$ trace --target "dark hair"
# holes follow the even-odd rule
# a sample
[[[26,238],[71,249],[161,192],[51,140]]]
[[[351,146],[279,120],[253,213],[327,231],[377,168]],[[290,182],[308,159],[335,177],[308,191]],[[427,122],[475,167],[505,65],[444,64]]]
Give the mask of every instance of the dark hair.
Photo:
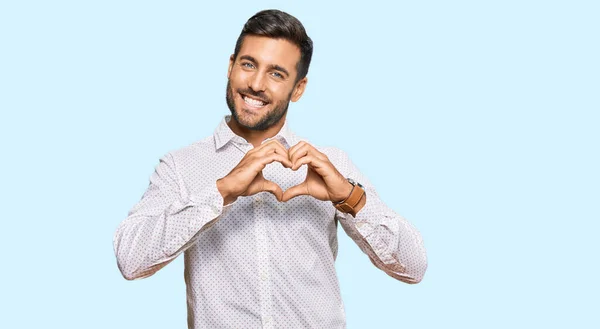
[[[306,32],[301,22],[293,16],[280,10],[270,9],[272,10],[264,10],[257,13],[246,22],[237,40],[233,56],[236,60],[245,36],[250,35],[263,36],[273,38],[284,39],[294,44],[300,48],[301,56],[300,61],[296,64],[297,73],[296,82],[303,78],[307,75],[313,51],[313,45],[312,41]]]

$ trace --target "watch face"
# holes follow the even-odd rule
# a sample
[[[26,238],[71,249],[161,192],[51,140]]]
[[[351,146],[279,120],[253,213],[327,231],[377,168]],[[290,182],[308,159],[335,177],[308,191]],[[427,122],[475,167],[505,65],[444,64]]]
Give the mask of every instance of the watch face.
[[[351,178],[347,178],[347,179],[351,184],[356,186],[357,185],[362,188],[364,189],[363,185],[356,181]]]

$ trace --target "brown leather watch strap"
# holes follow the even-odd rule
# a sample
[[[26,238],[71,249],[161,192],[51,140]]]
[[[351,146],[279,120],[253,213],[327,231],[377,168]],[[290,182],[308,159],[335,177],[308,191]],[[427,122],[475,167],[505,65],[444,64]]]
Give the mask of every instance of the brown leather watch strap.
[[[345,200],[338,204],[334,204],[335,208],[344,213],[350,213],[354,218],[356,215],[356,211],[355,209],[358,204],[364,195],[365,193],[364,189],[357,185],[354,185],[352,190],[349,196]]]

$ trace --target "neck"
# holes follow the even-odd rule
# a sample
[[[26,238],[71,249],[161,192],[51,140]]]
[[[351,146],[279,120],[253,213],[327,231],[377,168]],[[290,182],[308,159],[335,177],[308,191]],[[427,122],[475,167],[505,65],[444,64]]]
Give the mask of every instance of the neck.
[[[247,128],[242,126],[231,116],[230,120],[227,123],[231,130],[238,136],[242,137],[256,148],[256,147],[260,146],[263,141],[267,139],[275,136],[281,129],[285,123],[286,115],[284,115],[277,123],[265,130],[251,130]]]

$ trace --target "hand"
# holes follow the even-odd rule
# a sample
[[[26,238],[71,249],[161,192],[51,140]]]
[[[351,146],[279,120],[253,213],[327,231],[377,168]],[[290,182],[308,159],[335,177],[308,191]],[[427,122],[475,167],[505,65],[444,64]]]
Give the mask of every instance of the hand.
[[[338,171],[325,154],[321,153],[308,143],[302,141],[288,149],[289,159],[292,164],[291,169],[295,171],[302,165],[307,164],[307,176],[304,182],[290,188],[283,193],[282,201],[286,201],[299,195],[310,195],[319,200],[336,202],[346,199],[351,192],[353,187],[342,174]]]
[[[250,196],[264,191],[272,193],[276,197],[278,201],[282,201],[283,193],[282,189],[275,183],[264,178],[262,171],[268,164],[278,160],[284,167],[291,168],[292,164],[288,157],[288,152],[279,141],[273,139],[247,152],[238,165],[234,168],[224,177],[217,181],[217,187],[223,196],[225,205],[232,202],[240,196]]]

